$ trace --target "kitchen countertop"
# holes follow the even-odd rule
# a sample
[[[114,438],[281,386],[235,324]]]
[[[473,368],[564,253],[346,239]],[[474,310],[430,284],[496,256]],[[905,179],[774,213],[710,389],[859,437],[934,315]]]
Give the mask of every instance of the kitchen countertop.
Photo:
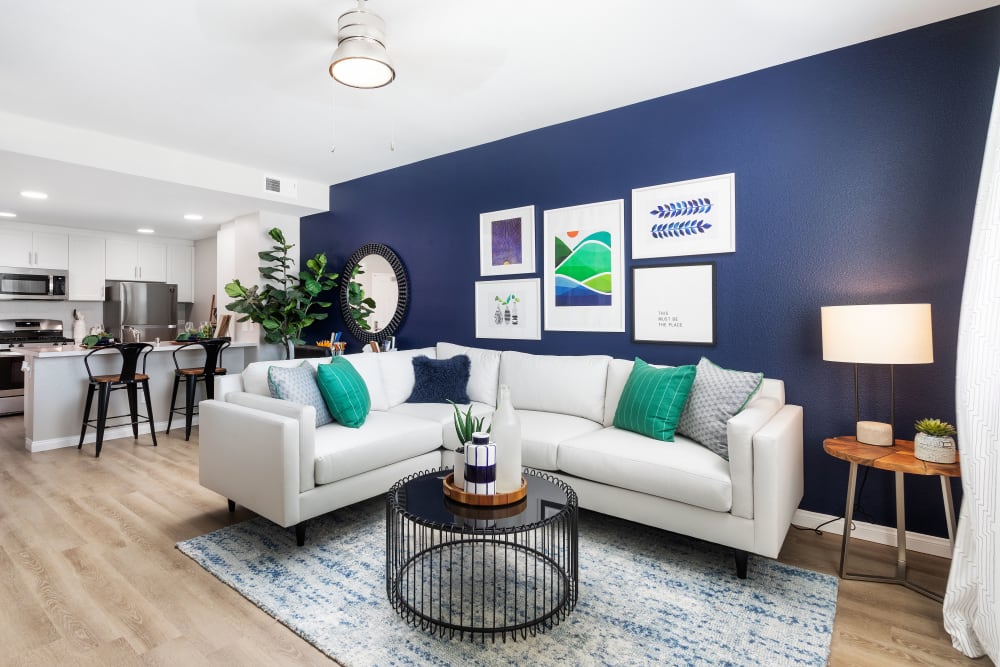
[[[22,354],[26,359],[35,358],[82,356],[88,354],[92,349],[76,346],[72,344],[39,348],[14,348],[16,352]],[[158,346],[154,346],[150,353],[171,352],[175,350],[180,346],[168,342],[162,343]],[[257,347],[257,342],[235,342],[231,343],[230,348]],[[112,349],[102,350],[110,353]]]

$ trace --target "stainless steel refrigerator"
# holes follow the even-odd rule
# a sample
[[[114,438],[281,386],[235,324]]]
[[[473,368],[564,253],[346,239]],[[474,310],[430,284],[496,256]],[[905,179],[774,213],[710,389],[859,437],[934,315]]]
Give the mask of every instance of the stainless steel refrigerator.
[[[175,284],[163,283],[108,281],[105,288],[104,319],[105,329],[117,339],[128,342],[134,340],[136,333],[142,342],[151,342],[158,338],[164,341],[174,340],[177,335],[177,288]]]

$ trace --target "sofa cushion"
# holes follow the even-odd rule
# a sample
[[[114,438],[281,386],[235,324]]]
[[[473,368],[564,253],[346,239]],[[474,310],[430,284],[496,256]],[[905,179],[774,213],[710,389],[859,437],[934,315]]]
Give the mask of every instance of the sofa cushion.
[[[449,401],[462,404],[470,403],[467,389],[469,380],[470,362],[469,357],[461,355],[446,359],[431,359],[423,354],[412,358],[415,382],[407,403],[445,403]]]
[[[358,428],[364,424],[371,407],[371,401],[366,385],[358,372],[351,363],[342,357],[333,357],[330,363],[320,364],[317,369],[317,383],[332,416],[340,424],[353,428]]]
[[[611,427],[592,433],[564,440],[558,447],[558,469],[569,474],[597,482],[677,501],[719,512],[728,512],[732,505],[732,486],[727,462],[701,445],[682,436],[677,436],[674,443],[668,446],[640,434]]]
[[[376,361],[379,365],[387,401],[386,409],[399,405],[405,402],[412,392],[415,381],[412,359],[417,356],[426,356],[432,359],[436,358],[436,350],[432,347],[410,350],[406,350],[364,355]]]
[[[268,368],[268,384],[271,397],[304,405],[310,405],[314,407],[316,412],[315,423],[316,427],[331,423],[333,419],[316,382],[316,372],[311,365],[302,361],[299,366],[291,368],[273,365]]]
[[[443,403],[404,403],[389,409],[390,413],[410,416],[439,423],[442,431],[442,443],[445,448],[453,451],[460,445],[454,426],[454,409],[451,404]],[[476,402],[471,403],[473,417],[486,417],[485,426],[489,427],[489,418],[494,410],[493,406]],[[469,404],[458,406],[464,415],[469,406]]]
[[[553,471],[558,470],[558,450],[564,440],[600,430],[601,425],[585,418],[556,413],[525,410],[518,410],[517,415],[521,423],[522,441],[522,466]]]
[[[614,427],[636,432],[657,440],[672,442],[679,419],[683,410],[695,376],[695,366],[684,366],[668,368],[655,368],[636,357],[632,370],[623,390],[614,418]]]
[[[729,370],[718,366],[703,356],[697,366],[697,371],[688,401],[677,427],[677,432],[697,441],[725,459],[729,460],[727,426],[728,421],[745,407],[760,387],[764,374]]]
[[[353,429],[334,423],[315,430],[315,477],[317,486],[352,477],[356,475],[433,451],[441,446],[441,428],[437,423],[404,415],[385,412],[371,412],[362,428]],[[386,489],[372,489],[372,493],[376,494]]]
[[[500,371],[500,383],[508,385],[514,409],[542,411],[582,417],[601,424],[603,417],[608,365],[611,357],[600,355],[576,356],[536,355],[517,352],[505,351],[501,354]]]
[[[389,406],[386,389],[380,364],[377,358],[380,355],[358,353],[344,356],[338,358],[346,359],[357,370],[367,387],[371,403],[371,410],[387,410]],[[322,359],[323,363],[330,359]]]
[[[436,350],[438,359],[445,359],[460,355],[467,355],[470,360],[470,374],[468,388],[469,399],[474,402],[482,403],[496,407],[501,351],[461,346],[444,342],[438,342]]]

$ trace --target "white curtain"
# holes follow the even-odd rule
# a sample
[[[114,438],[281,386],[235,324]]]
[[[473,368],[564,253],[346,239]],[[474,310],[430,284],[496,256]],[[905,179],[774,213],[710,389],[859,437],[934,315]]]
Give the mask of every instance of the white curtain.
[[[963,498],[957,533],[957,541],[944,602],[944,624],[956,648],[971,658],[987,655],[996,663],[1000,663],[1000,106],[999,87],[995,94],[975,212],[960,317],[956,389],[958,438],[961,457]]]

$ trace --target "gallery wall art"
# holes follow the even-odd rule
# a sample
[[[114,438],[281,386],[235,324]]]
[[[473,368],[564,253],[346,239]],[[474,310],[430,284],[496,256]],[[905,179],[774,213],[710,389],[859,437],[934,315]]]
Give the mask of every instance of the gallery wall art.
[[[480,274],[484,276],[535,273],[535,215],[534,206],[522,207],[480,214]]]
[[[638,342],[715,345],[716,334],[715,319],[715,263],[646,267],[633,267],[632,283],[633,297],[633,341]]]
[[[633,259],[735,252],[735,174],[729,173],[720,175],[636,189],[632,189],[631,226]]]
[[[541,338],[540,278],[532,279],[481,281],[475,283],[476,338],[520,339],[537,340]]]
[[[544,239],[545,330],[617,332],[625,332],[624,309],[624,199],[544,211]]]

